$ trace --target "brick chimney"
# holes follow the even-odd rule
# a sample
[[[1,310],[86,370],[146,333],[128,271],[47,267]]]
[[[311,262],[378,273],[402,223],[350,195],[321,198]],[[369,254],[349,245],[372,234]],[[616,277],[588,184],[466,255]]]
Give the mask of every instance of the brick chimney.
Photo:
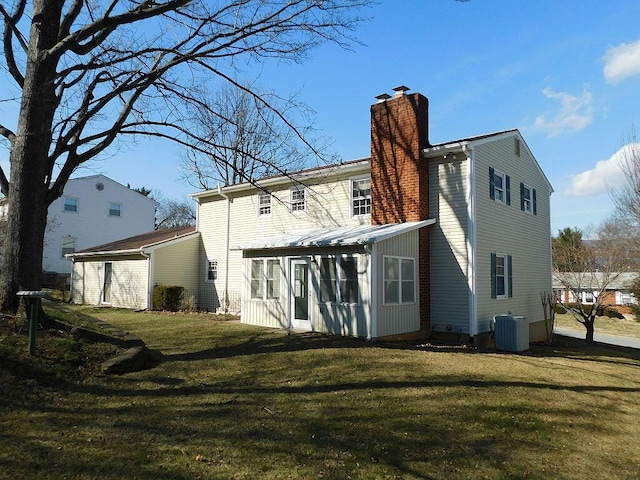
[[[372,203],[371,222],[375,225],[416,221],[428,219],[428,173],[427,162],[422,159],[421,151],[428,146],[428,99],[419,93],[407,94],[408,87],[400,86],[393,89],[396,93],[393,97],[387,94],[377,95],[378,102],[371,106],[371,165]]]
[[[429,191],[428,162],[422,158],[422,150],[428,146],[428,99],[419,93],[407,94],[408,87],[400,86],[393,89],[396,94],[392,97],[387,94],[377,95],[378,102],[371,106],[371,177],[372,197],[371,220],[372,225],[411,222],[429,219]],[[430,331],[430,233],[428,228],[421,228],[419,234],[419,263],[418,278],[420,306],[420,332],[427,337]]]

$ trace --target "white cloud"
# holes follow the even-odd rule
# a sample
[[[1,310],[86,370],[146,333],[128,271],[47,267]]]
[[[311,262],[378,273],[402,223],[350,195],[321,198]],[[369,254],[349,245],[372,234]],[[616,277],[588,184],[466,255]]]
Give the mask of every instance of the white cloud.
[[[615,47],[609,48],[603,58],[605,63],[603,71],[606,81],[610,83],[617,83],[635,75],[640,75],[640,40],[630,43],[623,43]]]
[[[571,196],[589,196],[601,194],[607,192],[610,186],[625,182],[625,175],[621,168],[625,161],[637,152],[640,144],[627,144],[620,149],[609,158],[598,162],[594,168],[577,174],[570,177],[570,186],[566,189],[564,193]]]
[[[593,97],[586,87],[580,97],[577,97],[565,92],[557,92],[549,87],[541,91],[546,97],[560,102],[560,110],[552,115],[542,115],[537,117],[534,124],[535,128],[548,131],[549,137],[553,137],[582,130],[592,122],[593,118],[591,103]]]

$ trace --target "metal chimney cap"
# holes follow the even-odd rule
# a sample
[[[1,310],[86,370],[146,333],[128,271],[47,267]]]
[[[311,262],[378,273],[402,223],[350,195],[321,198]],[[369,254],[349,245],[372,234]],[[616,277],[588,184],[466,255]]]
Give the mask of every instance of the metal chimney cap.
[[[399,96],[404,95],[405,92],[409,90],[410,90],[410,88],[404,85],[399,85],[401,86],[394,87],[392,90],[396,92],[396,96]]]
[[[391,96],[390,95],[386,93],[383,93],[376,96],[374,97],[380,102],[381,102],[391,98]]]

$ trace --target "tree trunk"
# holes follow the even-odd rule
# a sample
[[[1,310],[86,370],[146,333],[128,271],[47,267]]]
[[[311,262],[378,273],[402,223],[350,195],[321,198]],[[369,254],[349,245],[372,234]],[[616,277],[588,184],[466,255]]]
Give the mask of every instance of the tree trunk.
[[[590,342],[594,342],[594,322],[587,322],[585,323],[586,333],[586,340]]]
[[[0,307],[2,311],[16,313],[20,301],[16,296],[17,290],[39,290],[41,286],[43,244],[48,206],[47,195],[51,172],[48,155],[52,137],[52,124],[58,101],[54,81],[58,59],[47,52],[57,41],[63,0],[34,0],[33,13],[18,126],[11,152],[10,187],[8,194],[8,219],[2,273],[0,280]]]

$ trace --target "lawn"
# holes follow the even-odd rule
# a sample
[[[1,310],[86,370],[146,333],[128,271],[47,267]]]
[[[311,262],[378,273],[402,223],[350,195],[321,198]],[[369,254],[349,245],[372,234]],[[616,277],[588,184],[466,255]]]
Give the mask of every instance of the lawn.
[[[597,316],[595,322],[595,332],[603,334],[617,335],[638,338],[640,338],[640,322],[629,319],[621,319],[611,318],[604,316]],[[558,327],[574,329],[586,333],[584,326],[577,322],[573,316],[568,314],[556,315],[555,322]]]
[[[4,368],[0,378],[0,479],[317,479],[523,479],[640,479],[640,354],[628,349],[586,345],[580,340],[566,340],[553,346],[535,345],[523,355],[452,346],[369,343],[360,340],[251,327],[210,315],[171,315],[86,308],[79,309],[142,337],[150,348],[162,352],[162,361],[149,369],[120,376],[100,376],[86,366],[80,374],[64,369],[51,372],[46,360],[45,335],[40,336],[36,359],[19,358],[15,346],[27,340],[6,330],[0,341],[0,361]],[[83,345],[74,348],[91,364],[104,354]]]

